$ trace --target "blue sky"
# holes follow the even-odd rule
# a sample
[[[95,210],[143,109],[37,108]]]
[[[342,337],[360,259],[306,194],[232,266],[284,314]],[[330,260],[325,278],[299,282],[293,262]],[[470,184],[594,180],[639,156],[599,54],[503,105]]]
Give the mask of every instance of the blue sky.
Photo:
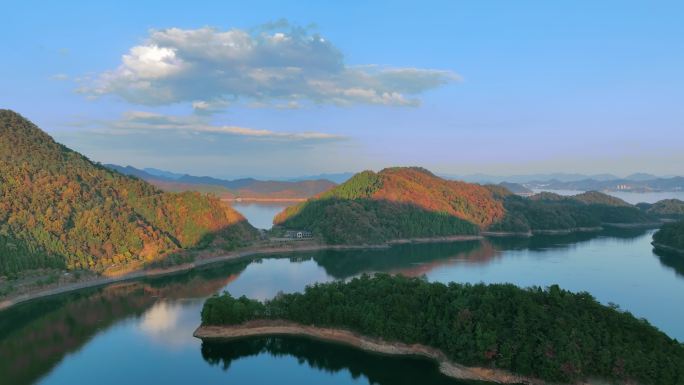
[[[684,158],[684,42],[683,3],[675,1],[482,1],[407,2],[357,1],[144,2],[58,2],[10,1],[3,4],[4,21],[0,26],[0,107],[17,110],[64,143],[97,161],[224,177],[253,175],[279,177],[380,168],[393,165],[420,165],[438,172],[452,174],[514,174],[551,172],[680,174]]]

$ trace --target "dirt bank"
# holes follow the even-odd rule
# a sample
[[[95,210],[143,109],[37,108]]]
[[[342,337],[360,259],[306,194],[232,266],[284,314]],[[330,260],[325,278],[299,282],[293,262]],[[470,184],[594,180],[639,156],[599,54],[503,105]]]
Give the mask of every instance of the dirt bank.
[[[458,379],[486,381],[504,384],[517,384],[521,383],[534,384],[544,384],[543,381],[522,376],[515,375],[503,370],[464,366],[448,360],[445,354],[437,349],[419,344],[405,344],[397,342],[390,342],[379,339],[364,336],[342,329],[321,328],[303,325],[286,321],[274,320],[256,320],[239,325],[225,326],[200,326],[192,335],[203,340],[225,340],[261,336],[287,335],[296,336],[302,336],[352,346],[363,350],[382,354],[393,355],[421,356],[436,360],[439,364],[440,371],[447,376]]]

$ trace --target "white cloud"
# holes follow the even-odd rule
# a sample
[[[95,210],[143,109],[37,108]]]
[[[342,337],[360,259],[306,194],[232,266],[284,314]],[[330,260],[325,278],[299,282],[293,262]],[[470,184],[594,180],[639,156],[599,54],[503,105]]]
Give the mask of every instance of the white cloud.
[[[80,91],[92,96],[112,94],[117,95],[132,103],[147,105],[161,105],[189,101],[197,113],[207,114],[225,109],[230,101],[246,100],[248,105],[297,106],[302,102],[343,105],[356,104],[370,104],[403,106],[419,104],[418,94],[459,79],[457,75],[449,71],[413,68],[398,68],[375,66],[345,66],[342,54],[332,43],[309,30],[284,23],[264,25],[253,31],[235,29],[224,31],[213,28],[152,30],[146,40],[140,45],[133,47],[124,55],[118,68],[104,73],[84,83]]]
[[[80,122],[76,126],[83,127],[89,126],[105,130],[114,134],[123,134],[132,132],[171,130],[192,133],[208,133],[232,135],[266,140],[309,141],[325,141],[346,139],[342,136],[319,132],[282,132],[263,129],[259,129],[228,125],[219,125],[210,123],[206,117],[197,115],[183,116],[166,115],[143,111],[130,111],[123,114],[122,118],[117,120]]]

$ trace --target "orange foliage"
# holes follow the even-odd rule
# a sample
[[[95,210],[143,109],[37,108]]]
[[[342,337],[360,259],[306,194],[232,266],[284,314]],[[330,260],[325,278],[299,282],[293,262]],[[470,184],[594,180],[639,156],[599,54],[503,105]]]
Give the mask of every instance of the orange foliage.
[[[372,195],[373,199],[413,204],[430,211],[449,214],[471,222],[483,228],[502,219],[505,214],[503,203],[495,198],[490,190],[480,185],[442,179],[422,169],[416,168],[391,168],[380,171],[379,175],[382,181],[382,187]]]

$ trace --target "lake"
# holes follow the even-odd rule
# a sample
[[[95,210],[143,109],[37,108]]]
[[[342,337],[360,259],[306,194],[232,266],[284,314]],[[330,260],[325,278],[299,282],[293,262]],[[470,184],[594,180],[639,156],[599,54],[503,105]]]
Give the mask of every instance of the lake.
[[[230,202],[231,206],[243,215],[248,221],[253,226],[259,229],[271,229],[275,215],[277,214],[287,207],[299,203],[297,202],[283,202],[265,203],[261,202],[257,203],[243,202]]]
[[[538,236],[527,239],[493,239],[466,242],[398,245],[389,249],[356,251],[323,251],[244,259],[206,267],[178,275],[93,288],[25,303],[0,313],[0,383],[5,384],[145,383],[184,384],[188,383],[315,384],[467,384],[441,376],[433,362],[414,358],[395,358],[366,353],[352,348],[299,338],[257,338],[228,343],[204,344],[191,336],[200,319],[199,315],[204,298],[224,290],[257,299],[271,298],[279,292],[301,291],[307,284],[350,278],[364,273],[383,272],[426,277],[432,282],[511,282],[521,286],[557,284],[573,291],[588,291],[603,303],[614,303],[640,317],[644,317],[671,336],[684,340],[684,264],[681,257],[654,254],[650,244],[653,230],[613,230],[599,233],[556,236]]]

